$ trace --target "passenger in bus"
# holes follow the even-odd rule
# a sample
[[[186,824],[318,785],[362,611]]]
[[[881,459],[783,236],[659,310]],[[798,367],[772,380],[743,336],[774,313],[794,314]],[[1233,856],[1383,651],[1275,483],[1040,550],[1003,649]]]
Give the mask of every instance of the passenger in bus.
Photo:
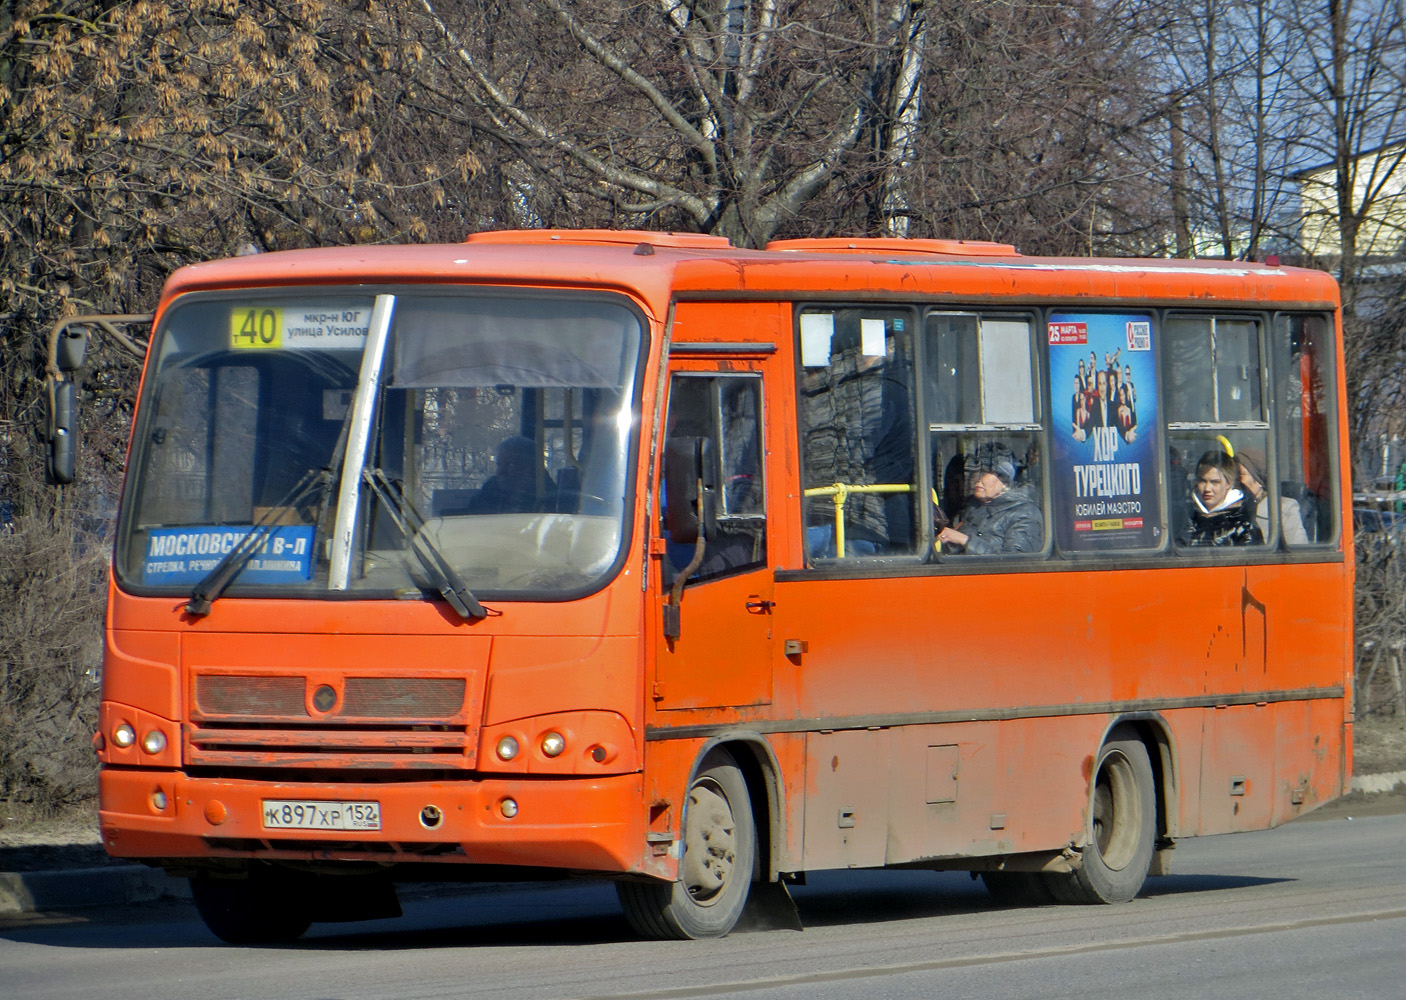
[[[1242,448],[1235,454],[1239,469],[1239,484],[1254,499],[1256,523],[1262,535],[1267,538],[1269,534],[1269,493],[1265,485],[1267,464],[1264,451],[1254,448]],[[1281,529],[1285,542],[1291,545],[1304,545],[1309,544],[1300,506],[1297,500],[1287,496],[1281,496],[1279,501]]]
[[[959,521],[967,503],[967,458],[959,449],[947,463],[942,474],[943,491],[941,509],[946,512],[945,516],[953,521]]]
[[[971,485],[971,500],[958,527],[944,527],[937,535],[938,541],[952,552],[978,555],[1006,553],[1039,552],[1043,546],[1043,517],[1039,506],[1025,488],[1012,486],[1016,478],[1016,469],[1012,452],[1008,446],[997,442],[979,446],[968,467]]]
[[[1239,479],[1239,466],[1231,456],[1218,449],[1204,452],[1197,464],[1195,486],[1192,494],[1188,521],[1181,544],[1191,546],[1235,546],[1263,544],[1264,537],[1256,523],[1253,500],[1235,485]]]
[[[469,514],[487,514],[543,511],[551,508],[555,491],[555,484],[545,469],[535,443],[526,436],[508,437],[499,444],[495,457],[496,471],[468,502],[465,512]]]
[[[1043,466],[1041,462],[1039,445],[1038,441],[1032,441],[1027,447],[1024,457],[1024,463],[1017,471],[1016,486],[1024,488],[1029,496],[1038,502],[1042,489],[1042,478]]]

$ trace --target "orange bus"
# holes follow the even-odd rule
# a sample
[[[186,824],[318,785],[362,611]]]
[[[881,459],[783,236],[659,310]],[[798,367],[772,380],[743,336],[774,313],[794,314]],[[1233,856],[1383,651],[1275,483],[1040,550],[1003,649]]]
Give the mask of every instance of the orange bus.
[[[225,941],[293,940],[315,921],[395,914],[395,881],[608,876],[634,929],[647,936],[696,938],[727,934],[750,904],[784,916],[786,884],[811,870],[895,866],[974,871],[1001,900],[1116,902],[1131,899],[1185,836],[1272,828],[1344,792],[1350,777],[1352,556],[1338,290],[1326,274],[1263,263],[1029,258],[1002,244],[935,240],[803,240],[743,251],[716,237],[646,232],[484,232],[459,245],[325,249],[266,254],[185,267],[171,276],[159,305],[135,417],[113,562],[98,745],[103,837],[109,852],[188,876],[202,918]]]

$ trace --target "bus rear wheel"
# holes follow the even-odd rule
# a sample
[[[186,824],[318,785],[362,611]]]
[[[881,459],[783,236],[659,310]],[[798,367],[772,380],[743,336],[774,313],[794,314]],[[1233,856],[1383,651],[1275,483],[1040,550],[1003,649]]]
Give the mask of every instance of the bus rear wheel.
[[[266,944],[291,942],[300,937],[311,924],[310,914],[297,892],[291,891],[288,881],[279,878],[278,871],[256,864],[245,878],[219,878],[201,875],[189,879],[194,905],[206,925],[220,940],[233,944]]]
[[[714,750],[705,757],[688,790],[683,817],[683,852],[680,862],[680,879],[672,884],[617,882],[617,893],[629,924],[639,935],[659,939],[693,939],[722,937],[732,930],[744,910],[756,867],[756,831],[747,785],[733,758],[724,750]]]
[[[1144,884],[1153,855],[1156,811],[1153,774],[1145,745],[1127,728],[1116,730],[1099,752],[1089,806],[1089,822],[1080,868],[1067,874],[1048,876],[1050,889],[1062,903],[1115,903],[1133,900]]]

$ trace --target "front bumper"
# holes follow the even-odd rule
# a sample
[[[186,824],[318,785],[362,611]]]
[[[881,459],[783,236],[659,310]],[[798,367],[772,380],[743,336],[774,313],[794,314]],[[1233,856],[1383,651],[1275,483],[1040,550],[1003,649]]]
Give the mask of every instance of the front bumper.
[[[455,781],[326,783],[191,778],[178,771],[105,768],[100,775],[100,822],[105,845],[112,856],[173,862],[223,858],[258,858],[315,861],[433,862],[517,866],[612,873],[640,872],[646,845],[642,782],[640,774],[582,778],[495,778]],[[380,803],[381,830],[373,831],[264,829],[261,804],[265,799],[372,801]],[[427,805],[442,818],[431,826],[423,822]],[[515,802],[515,815],[505,815],[504,800]]]

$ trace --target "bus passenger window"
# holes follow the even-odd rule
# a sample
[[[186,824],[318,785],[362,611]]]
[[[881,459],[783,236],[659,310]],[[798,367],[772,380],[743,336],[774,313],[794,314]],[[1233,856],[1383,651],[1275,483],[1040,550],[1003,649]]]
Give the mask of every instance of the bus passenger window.
[[[939,511],[936,538],[945,554],[988,555],[1040,552],[1044,544],[1044,519],[1041,507],[1040,470],[1037,441],[1031,441],[1019,457],[1005,441],[989,440],[978,445],[962,457],[965,480],[963,504],[955,522]]]
[[[726,375],[676,373],[671,380],[667,439],[704,438],[712,444],[708,453],[714,466],[709,473],[715,488],[704,500],[711,508],[712,534],[704,533],[704,558],[689,578],[690,583],[705,582],[766,564],[766,527],[763,470],[761,379],[753,375]],[[665,539],[666,555],[663,567],[664,583],[668,587],[695,556],[695,545],[672,542],[664,520],[669,484],[666,479],[661,488],[660,536]]]
[[[913,387],[912,314],[906,309],[844,308],[836,310],[806,309],[800,317],[802,367],[800,401],[802,427],[805,530],[808,555],[813,559],[916,554],[918,536],[914,515],[918,492]]]
[[[1262,545],[1272,540],[1278,519],[1271,514],[1281,495],[1266,467],[1271,431],[1262,391],[1263,371],[1260,337],[1261,325],[1257,320],[1211,316],[1177,316],[1166,324],[1168,444],[1170,469],[1169,484],[1174,539],[1182,546],[1227,546]],[[1293,523],[1282,531],[1285,539],[1300,539]]]
[[[990,555],[1042,552],[1045,548],[1044,483],[1041,425],[1037,419],[1031,320],[1027,317],[934,311],[925,318],[926,369],[923,382],[933,474],[935,544],[941,554]]]
[[[1265,469],[1267,483],[1279,485],[1283,538],[1287,545],[1329,543],[1335,538],[1336,487],[1330,445],[1335,407],[1333,396],[1333,328],[1329,317],[1320,315],[1282,315],[1276,319],[1271,344],[1274,383],[1275,429],[1275,472]],[[1296,507],[1303,530],[1301,539],[1290,531],[1290,500]]]

